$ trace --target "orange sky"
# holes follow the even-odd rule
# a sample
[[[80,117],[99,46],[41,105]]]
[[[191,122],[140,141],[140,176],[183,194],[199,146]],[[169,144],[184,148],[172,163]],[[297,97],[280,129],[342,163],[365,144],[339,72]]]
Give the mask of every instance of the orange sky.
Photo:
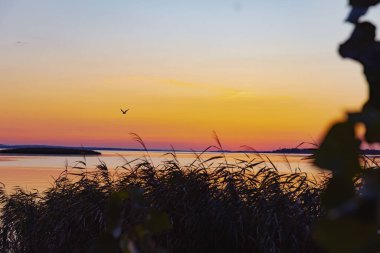
[[[216,130],[226,149],[239,149],[243,144],[259,149],[271,149],[297,146],[300,142],[318,140],[331,121],[342,118],[345,110],[358,109],[365,100],[367,90],[359,65],[339,59],[335,52],[336,46],[351,29],[341,21],[348,9],[330,10],[330,1],[322,1],[318,7],[325,15],[325,21],[320,17],[316,20],[309,18],[317,11],[303,2],[300,16],[286,15],[289,6],[280,6],[276,13],[283,16],[270,17],[266,28],[254,14],[255,8],[263,8],[262,18],[274,11],[243,1],[241,10],[235,11],[227,0],[221,4],[205,4],[195,1],[195,6],[173,5],[159,9],[146,3],[143,7],[137,2],[123,3],[111,1],[104,9],[101,2],[95,7],[87,3],[77,5],[72,1],[49,4],[38,1],[32,5],[26,1],[7,1],[2,7],[0,50],[2,57],[0,64],[1,104],[0,143],[13,144],[41,144],[136,147],[129,134],[133,132],[139,134],[151,148],[167,148],[171,145],[179,149],[200,149],[214,144],[211,131]],[[127,115],[122,115],[119,108],[131,108]],[[144,15],[156,18],[157,22],[149,22]],[[304,27],[293,27],[302,22]]]

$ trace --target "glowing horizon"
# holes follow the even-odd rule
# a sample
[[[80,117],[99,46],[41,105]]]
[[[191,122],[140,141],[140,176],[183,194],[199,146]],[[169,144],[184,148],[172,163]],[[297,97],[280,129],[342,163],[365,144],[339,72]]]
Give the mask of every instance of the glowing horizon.
[[[128,133],[133,132],[139,134],[150,148],[154,148],[201,149],[215,144],[211,131],[216,131],[225,149],[238,150],[245,144],[261,151],[294,146],[304,142],[318,141],[325,130],[333,121],[342,117],[345,110],[357,110],[366,100],[367,89],[364,77],[358,74],[359,65],[340,59],[335,52],[337,46],[347,35],[351,27],[338,18],[349,12],[339,1],[322,0],[317,3],[298,0],[291,3],[274,1],[200,1],[185,2],[169,0],[145,1],[75,1],[71,0],[50,2],[43,1],[7,0],[0,3],[0,50],[2,54],[0,65],[0,81],[3,96],[0,111],[0,144],[32,144],[119,147],[138,147]],[[370,19],[380,21],[377,8],[370,13]],[[126,115],[121,115],[120,108],[131,108]]]

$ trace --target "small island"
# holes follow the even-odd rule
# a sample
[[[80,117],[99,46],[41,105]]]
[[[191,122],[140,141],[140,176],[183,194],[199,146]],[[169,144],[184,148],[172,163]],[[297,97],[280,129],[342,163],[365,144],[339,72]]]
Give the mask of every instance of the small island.
[[[13,154],[32,155],[87,155],[94,156],[101,155],[101,153],[93,150],[74,148],[52,147],[29,147],[25,148],[12,148],[1,150],[0,149],[0,154]]]

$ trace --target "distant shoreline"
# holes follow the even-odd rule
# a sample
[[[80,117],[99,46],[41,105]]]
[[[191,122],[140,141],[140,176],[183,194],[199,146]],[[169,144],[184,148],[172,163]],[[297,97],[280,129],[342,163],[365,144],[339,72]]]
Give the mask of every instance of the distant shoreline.
[[[83,154],[83,151],[91,151],[91,154],[85,154],[88,155],[100,155],[101,153],[94,150],[105,151],[123,151],[140,152],[144,152],[144,149],[134,148],[122,148],[114,147],[116,148],[104,147],[83,147],[61,146],[39,145],[5,145],[0,144],[0,154],[5,154],[2,149],[40,149],[38,150],[47,149],[54,149],[58,151],[57,155],[58,154],[66,155],[66,153],[60,153],[59,150],[64,152],[72,149],[75,154]],[[293,148],[283,148],[275,150],[225,150],[209,150],[205,152],[212,153],[218,153],[222,152],[227,153],[245,153],[250,154],[254,153],[265,154],[291,154],[308,155],[312,155],[315,153],[316,149],[307,148],[303,149]],[[361,155],[380,155],[380,150],[370,149],[361,150]],[[174,152],[170,149],[149,149],[146,151],[153,152]],[[204,150],[175,150],[175,152],[204,152]]]
[[[8,148],[0,150],[0,154],[21,155],[81,155],[96,156],[101,155],[101,153],[93,150],[85,149],[74,148],[56,147],[20,147],[18,148]]]

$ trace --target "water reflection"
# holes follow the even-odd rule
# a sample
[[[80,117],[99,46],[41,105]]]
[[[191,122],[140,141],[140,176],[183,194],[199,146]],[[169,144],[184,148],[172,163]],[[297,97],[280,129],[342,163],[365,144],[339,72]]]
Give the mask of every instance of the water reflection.
[[[36,189],[40,191],[45,189],[51,185],[55,177],[56,179],[65,168],[65,166],[72,167],[79,161],[85,161],[89,169],[93,168],[102,161],[106,163],[109,169],[114,169],[125,164],[126,162],[146,156],[146,153],[139,151],[101,151],[103,155],[94,157],[72,156],[33,156],[11,155],[0,155],[0,182],[4,183],[7,189],[11,191],[14,187],[19,186],[28,190]],[[227,161],[233,163],[237,159],[256,159],[258,162],[261,158],[267,163],[260,166],[272,166],[271,161],[278,170],[285,173],[299,169],[305,172],[316,175],[322,171],[313,166],[310,160],[305,159],[307,155],[291,154],[286,155],[270,154],[264,154],[260,155],[254,154],[250,154],[246,155],[241,153],[226,153]],[[177,152],[177,158],[182,165],[186,165],[192,163],[197,156],[190,152]],[[149,155],[154,164],[157,165],[163,161],[172,157],[165,155],[165,152],[157,152],[151,151]],[[205,160],[219,154],[211,153],[204,153],[201,157]]]

